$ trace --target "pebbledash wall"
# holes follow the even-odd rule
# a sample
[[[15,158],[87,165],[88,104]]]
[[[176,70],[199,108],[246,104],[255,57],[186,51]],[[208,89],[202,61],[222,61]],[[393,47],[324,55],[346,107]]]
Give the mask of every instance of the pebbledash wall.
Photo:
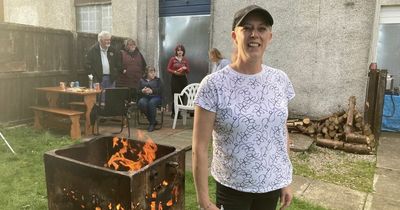
[[[357,97],[358,109],[363,111],[367,85],[369,63],[376,60],[376,51],[380,6],[400,5],[400,0],[334,0],[330,1],[296,0],[281,1],[275,0],[212,0],[210,31],[210,39],[211,47],[219,48],[226,57],[230,57],[233,47],[230,37],[233,13],[238,9],[250,4],[256,4],[267,8],[274,18],[275,22],[273,29],[273,40],[267,50],[265,57],[265,64],[284,70],[293,82],[297,96],[290,104],[289,108],[292,116],[303,116],[318,117],[325,116],[347,107],[349,97],[353,95]],[[113,34],[122,37],[131,37],[137,40],[140,48],[149,63],[158,66],[158,0],[120,0],[112,1],[113,21]],[[74,0],[59,1],[47,0],[4,0],[4,21],[76,31],[76,26]]]

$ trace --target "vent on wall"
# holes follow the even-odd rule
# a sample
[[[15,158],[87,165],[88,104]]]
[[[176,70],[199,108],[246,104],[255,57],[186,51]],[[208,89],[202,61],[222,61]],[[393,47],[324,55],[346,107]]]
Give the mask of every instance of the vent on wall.
[[[396,23],[400,23],[400,6],[384,6],[381,8],[380,17],[380,24],[387,24]]]
[[[211,4],[211,0],[159,0],[159,17],[180,16],[201,15],[205,15],[210,14]]]

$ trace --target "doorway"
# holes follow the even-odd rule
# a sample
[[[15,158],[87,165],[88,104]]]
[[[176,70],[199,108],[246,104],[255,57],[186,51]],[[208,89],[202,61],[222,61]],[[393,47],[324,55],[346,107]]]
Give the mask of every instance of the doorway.
[[[183,44],[186,50],[185,56],[188,60],[190,69],[190,73],[187,75],[189,84],[192,83],[198,83],[207,75],[209,66],[208,56],[208,52],[210,36],[210,16],[211,0],[187,0],[183,1],[179,0],[160,0],[159,5],[160,9],[159,28],[159,37],[158,41],[160,78],[163,80],[163,98],[166,104],[170,104],[173,99],[171,94],[170,81],[171,76],[167,70],[168,61],[175,54],[174,50],[177,44]]]
[[[381,130],[385,131],[400,132],[400,98],[399,94],[400,82],[400,12],[400,6],[381,7],[379,30],[377,49],[377,61],[379,69],[387,69],[388,75],[386,82],[386,89],[383,106],[383,110]]]

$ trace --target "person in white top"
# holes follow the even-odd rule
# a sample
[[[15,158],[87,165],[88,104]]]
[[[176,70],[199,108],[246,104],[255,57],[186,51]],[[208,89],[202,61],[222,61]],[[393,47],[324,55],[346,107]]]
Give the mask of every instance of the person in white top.
[[[273,18],[267,10],[255,5],[251,5],[235,12],[231,35],[235,48],[232,63],[221,70],[207,76],[202,80],[195,99],[195,108],[192,151],[193,173],[199,206],[204,210],[215,210],[220,208],[226,210],[275,210],[280,199],[280,209],[286,209],[290,204],[293,196],[290,187],[292,180],[292,165],[289,158],[288,135],[286,125],[288,114],[288,103],[295,95],[293,86],[287,75],[282,71],[263,64],[263,57],[265,50],[272,38],[272,32]],[[210,199],[208,185],[208,144],[212,137],[213,153],[211,167],[211,173],[216,181],[217,190],[215,204]]]
[[[212,48],[209,52],[209,58],[212,63],[213,63],[212,68],[210,72],[211,73],[213,73],[220,70],[231,63],[229,59],[224,58],[220,52],[217,48]]]

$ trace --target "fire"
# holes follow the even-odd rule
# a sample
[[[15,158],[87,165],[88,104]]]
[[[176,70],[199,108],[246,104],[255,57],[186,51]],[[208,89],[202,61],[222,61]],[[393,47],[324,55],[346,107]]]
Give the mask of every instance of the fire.
[[[116,170],[120,169],[121,165],[129,171],[136,171],[147,165],[152,163],[156,158],[157,146],[151,138],[147,138],[146,142],[142,148],[138,148],[134,147],[129,143],[128,139],[116,137],[114,137],[112,141],[113,148],[118,148],[119,146],[119,151],[114,154],[107,162],[107,166]],[[144,134],[138,133],[139,139],[144,139]]]
[[[173,183],[169,183],[168,181],[164,180],[159,184],[159,185],[154,188],[150,196],[146,195],[146,199],[149,201],[150,205],[150,210],[157,210],[170,209],[166,207],[172,207],[175,203],[178,203],[179,187]],[[167,196],[168,200],[160,200],[158,199],[165,198],[166,198]]]
[[[113,208],[113,205],[110,201],[107,206],[100,206],[102,205],[96,201],[102,200],[101,198],[94,195],[89,196],[77,191],[64,187],[62,190],[63,194],[69,201],[74,203],[74,205],[79,206],[81,210],[82,209],[103,210],[109,209],[110,210],[125,210],[125,208],[119,203],[115,205],[115,208]],[[92,197],[89,200],[88,197]],[[75,208],[73,209],[77,209],[79,208]]]

